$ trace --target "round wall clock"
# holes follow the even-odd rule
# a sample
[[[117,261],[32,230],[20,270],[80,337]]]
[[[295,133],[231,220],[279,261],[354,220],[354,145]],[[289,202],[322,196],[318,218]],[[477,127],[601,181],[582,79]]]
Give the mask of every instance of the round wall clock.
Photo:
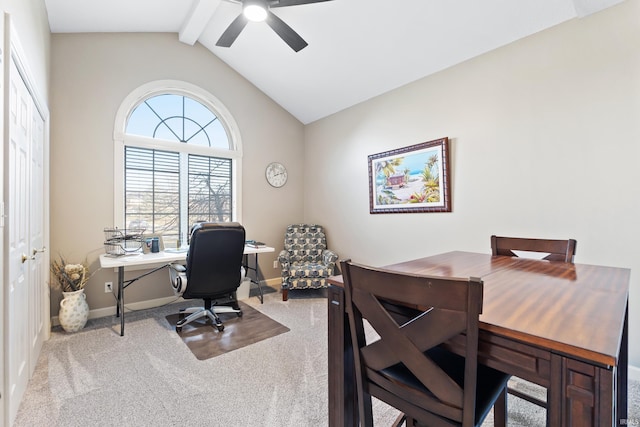
[[[278,188],[284,186],[286,183],[288,178],[287,173],[285,166],[278,162],[271,162],[266,168],[265,175],[268,182],[271,186]]]

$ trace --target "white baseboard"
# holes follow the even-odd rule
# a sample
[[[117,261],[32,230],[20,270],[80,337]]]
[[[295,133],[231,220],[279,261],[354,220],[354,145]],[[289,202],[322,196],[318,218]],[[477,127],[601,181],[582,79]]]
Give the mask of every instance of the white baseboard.
[[[272,287],[276,287],[277,288],[281,287],[282,281],[282,279],[278,277],[277,278],[267,279],[268,280],[263,280],[262,283]]]
[[[628,371],[628,379],[636,381],[640,381],[640,367],[637,367],[630,365]]]
[[[140,310],[158,307],[174,302],[180,302],[185,300],[181,297],[177,298],[174,296],[130,303],[126,303],[127,307],[133,310]],[[116,305],[109,307],[91,310],[89,312],[89,319],[102,318],[102,317],[113,316],[116,314]],[[264,285],[280,288],[282,282],[281,278],[274,278],[262,281],[263,286]],[[51,319],[51,326],[58,326],[59,324],[58,316],[53,316]]]
[[[175,302],[180,302],[185,300],[182,297],[171,296],[167,297],[144,301],[130,303],[126,303],[126,307],[135,310],[140,310],[158,307]],[[113,316],[116,314],[116,305],[109,307],[91,310],[89,312],[89,319],[102,318],[102,317]],[[53,316],[51,319],[51,326],[58,326],[59,324],[58,316]]]

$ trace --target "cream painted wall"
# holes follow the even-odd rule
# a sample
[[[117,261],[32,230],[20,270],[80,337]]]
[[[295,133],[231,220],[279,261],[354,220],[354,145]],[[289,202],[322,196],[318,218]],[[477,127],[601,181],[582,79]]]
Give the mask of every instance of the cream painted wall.
[[[182,80],[201,87],[215,96],[227,107],[239,126],[244,151],[242,187],[243,221],[248,237],[267,242],[276,248],[276,254],[260,255],[261,266],[265,279],[279,277],[279,272],[271,265],[282,245],[286,224],[303,220],[303,125],[199,44],[191,46],[180,43],[175,34],[53,34],[52,39],[51,212],[51,242],[52,256],[62,253],[71,260],[88,259],[92,270],[99,268],[98,257],[103,251],[103,227],[114,225],[113,210],[113,135],[115,114],[124,98],[136,88],[150,81],[165,79]],[[126,304],[171,296],[167,271],[154,274],[127,289]],[[92,310],[114,306],[114,299],[104,292],[104,281],[118,281],[114,271],[97,271],[87,286],[87,299]],[[290,180],[282,189],[270,188],[264,177],[265,166],[272,161],[281,161],[288,168]],[[51,300],[52,316],[57,315],[60,295],[53,292]]]
[[[630,307],[630,363],[640,368],[640,343],[637,339],[640,322],[640,259],[637,245],[640,238],[639,166],[640,148],[640,0],[628,0],[622,4],[582,19],[571,21],[529,37],[306,126],[305,133],[305,220],[325,224],[330,245],[341,257],[378,266],[452,250],[463,250],[490,253],[490,234],[578,239],[576,262],[632,268]],[[369,215],[367,155],[446,136],[450,138],[453,213]]]
[[[21,46],[25,53],[25,61],[38,92],[38,96],[44,104],[48,106],[49,92],[50,51],[51,37],[44,0],[0,0],[0,10],[10,14],[13,26],[18,36]]]

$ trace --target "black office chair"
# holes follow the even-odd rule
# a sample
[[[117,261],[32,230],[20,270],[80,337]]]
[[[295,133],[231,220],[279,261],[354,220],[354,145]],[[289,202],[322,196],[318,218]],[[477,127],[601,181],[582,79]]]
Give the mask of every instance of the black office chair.
[[[180,332],[183,326],[195,320],[205,317],[209,318],[215,325],[218,331],[224,331],[224,326],[217,313],[236,313],[238,317],[243,316],[236,298],[236,291],[243,279],[243,270],[242,265],[245,241],[245,230],[243,226],[237,223],[198,223],[193,227],[190,242],[186,265],[172,264],[170,268],[170,279],[175,293],[186,299],[204,299],[204,307],[196,307],[179,310],[180,319],[176,324],[176,331]]]
[[[345,307],[348,313],[353,345],[357,395],[360,423],[364,427],[372,427],[372,395],[401,411],[404,419],[398,419],[395,424],[439,426],[480,426],[492,407],[496,404],[495,425],[504,425],[506,386],[509,375],[478,363],[479,315],[482,311],[483,295],[483,282],[479,279],[462,279],[405,274],[373,268],[344,261],[342,267],[345,289]],[[448,341],[464,332],[463,357],[446,349]],[[367,341],[364,329],[365,319],[380,338]]]

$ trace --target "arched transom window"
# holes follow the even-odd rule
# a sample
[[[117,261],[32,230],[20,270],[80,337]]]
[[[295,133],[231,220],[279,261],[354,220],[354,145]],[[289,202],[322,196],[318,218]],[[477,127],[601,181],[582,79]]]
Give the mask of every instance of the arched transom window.
[[[151,93],[144,87],[139,89],[145,96],[140,96],[134,91],[123,104],[116,120],[115,142],[116,176],[116,219],[121,218],[125,228],[145,228],[145,233],[162,234],[165,247],[175,247],[185,243],[191,226],[198,221],[226,222],[239,220],[238,210],[240,165],[239,134],[235,128],[235,124],[219,101],[199,89],[183,83],[181,90],[173,85],[159,84]]]
[[[161,94],[146,99],[134,109],[127,122],[126,134],[137,135],[156,139],[179,142],[208,147],[229,148],[229,140],[226,130],[215,113],[198,101],[184,95],[174,94]]]

